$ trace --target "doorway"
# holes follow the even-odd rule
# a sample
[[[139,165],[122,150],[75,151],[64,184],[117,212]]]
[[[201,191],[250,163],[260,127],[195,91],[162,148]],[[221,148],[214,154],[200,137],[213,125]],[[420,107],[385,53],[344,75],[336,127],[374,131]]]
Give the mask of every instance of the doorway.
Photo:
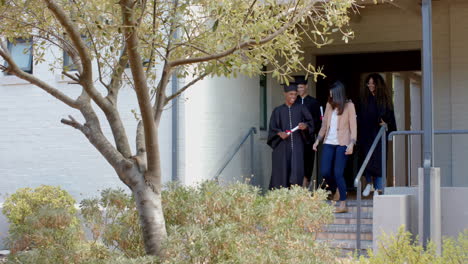
[[[355,104],[359,104],[361,92],[365,88],[364,79],[367,74],[374,72],[380,73],[386,81],[388,88],[392,89],[398,130],[406,130],[415,129],[420,121],[420,104],[410,107],[420,99],[420,94],[415,92],[416,84],[411,84],[412,80],[417,82],[418,73],[421,73],[421,50],[411,50],[409,51],[370,53],[322,55],[316,57],[316,66],[324,66],[323,73],[328,77],[319,79],[316,86],[316,95],[321,105],[325,107],[329,95],[328,87],[338,79],[345,85],[347,97],[352,100]],[[391,186],[395,185],[400,186],[408,183],[407,170],[412,170],[412,166],[411,162],[406,162],[406,158],[408,154],[407,141],[403,138],[398,138],[395,144],[395,150],[391,149],[393,144],[389,144],[387,171],[387,186]],[[346,183],[350,191],[354,189],[353,181],[360,165],[356,152],[349,158],[345,174]],[[417,141],[411,143],[413,156],[417,160]],[[395,161],[398,161],[395,172],[393,166],[393,155],[394,151],[399,154]],[[318,179],[320,183],[323,180]],[[413,184],[412,180],[409,184]]]

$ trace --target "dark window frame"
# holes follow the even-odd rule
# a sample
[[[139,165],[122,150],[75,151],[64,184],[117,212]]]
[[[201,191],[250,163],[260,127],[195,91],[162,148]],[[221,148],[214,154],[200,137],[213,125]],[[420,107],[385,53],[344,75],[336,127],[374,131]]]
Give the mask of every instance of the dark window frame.
[[[7,40],[7,48],[9,53],[13,60],[15,60],[15,55],[12,51],[12,47],[16,46],[17,43],[28,43],[30,44],[29,49],[29,67],[21,67],[21,65],[19,65],[21,70],[25,71],[24,72],[32,74],[33,72],[33,39],[32,37],[30,38],[15,38],[14,42]],[[4,66],[8,68],[8,64],[5,60],[5,62]],[[11,73],[5,72],[6,75],[12,75]],[[24,50],[28,49],[26,48],[21,52],[25,53]]]

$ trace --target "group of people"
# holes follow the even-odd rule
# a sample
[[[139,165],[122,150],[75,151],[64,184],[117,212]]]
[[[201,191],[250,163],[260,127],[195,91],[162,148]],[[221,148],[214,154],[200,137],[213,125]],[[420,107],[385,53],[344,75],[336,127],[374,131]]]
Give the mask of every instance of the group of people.
[[[294,185],[309,186],[314,165],[315,155],[319,144],[323,142],[321,153],[319,172],[326,183],[327,188],[332,192],[333,200],[339,201],[339,205],[336,209],[337,214],[347,212],[346,202],[347,188],[344,176],[348,157],[354,153],[355,145],[359,146],[359,156],[361,160],[366,156],[381,126],[386,124],[389,132],[396,130],[396,126],[392,98],[383,78],[380,74],[374,73],[367,76],[365,80],[365,88],[359,103],[355,104],[347,99],[344,83],[337,81],[331,85],[324,114],[319,101],[307,94],[307,81],[304,76],[296,76],[294,82],[284,86],[285,103],[275,108],[271,114],[267,144],[273,149],[272,156],[272,173],[269,189],[288,188]],[[381,147],[380,142],[365,169],[366,185],[362,194],[367,197],[374,187],[374,196],[383,191],[381,169]]]

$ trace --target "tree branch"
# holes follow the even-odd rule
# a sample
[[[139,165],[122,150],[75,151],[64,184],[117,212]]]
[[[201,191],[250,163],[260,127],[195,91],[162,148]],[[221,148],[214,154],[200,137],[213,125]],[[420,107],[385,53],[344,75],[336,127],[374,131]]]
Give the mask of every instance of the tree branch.
[[[180,89],[175,93],[167,97],[165,105],[167,105],[168,102],[174,99],[180,95],[184,92],[191,86],[195,84],[197,82],[201,80],[205,77],[211,73],[208,72],[206,72],[204,73],[185,85],[185,86]]]
[[[37,78],[31,74],[27,73],[20,69],[8,53],[6,48],[3,42],[1,42],[0,52],[0,56],[8,63],[8,67],[5,67],[5,70],[28,82],[37,86],[56,98],[69,106],[73,108],[78,109],[79,107],[76,101],[68,96],[57,89],[51,86],[47,83]]]
[[[108,97],[110,101],[114,104],[116,104],[117,100],[118,92],[122,85],[122,75],[128,62],[127,44],[124,44],[120,57],[112,73],[111,78],[111,79],[108,86],[109,88],[109,93]]]
[[[155,185],[157,190],[159,190],[161,182],[161,176],[160,159],[157,138],[157,130],[153,115],[147,82],[140,55],[138,51],[138,39],[135,16],[131,0],[121,0],[120,2],[123,18],[125,37],[127,45],[127,49],[130,65],[132,75],[135,86],[135,91],[137,96],[139,107],[141,113],[144,132],[145,145],[147,156],[148,169],[145,174],[145,179]]]
[[[182,65],[203,62],[222,58],[230,55],[236,51],[252,46],[262,45],[274,39],[283,33],[290,28],[299,21],[299,19],[309,10],[306,8],[304,8],[299,15],[293,16],[293,18],[277,30],[269,35],[261,39],[257,42],[256,40],[249,40],[234,46],[231,48],[217,54],[209,55],[201,57],[189,58],[184,59],[180,59],[169,62],[170,67],[174,67]],[[292,13],[296,12],[295,9]]]
[[[114,169],[118,172],[122,172],[124,170],[129,168],[133,165],[132,161],[128,158],[124,157],[120,151],[113,146],[105,136],[102,131],[98,116],[96,114],[91,105],[90,97],[84,89],[78,100],[77,100],[80,106],[80,111],[87,122],[82,126],[82,129],[80,129],[90,142],[102,155]],[[126,178],[125,174],[119,173],[118,174],[121,180],[128,185],[130,179]],[[73,120],[71,120],[71,124],[73,124]]]
[[[48,8],[53,14],[68,34],[78,53],[83,68],[80,77],[80,83],[92,99],[104,112],[111,128],[117,148],[122,155],[127,158],[131,157],[131,150],[125,130],[117,108],[112,104],[110,100],[106,100],[97,90],[94,85],[94,81],[92,77],[92,67],[91,58],[88,49],[81,36],[81,35],[77,29],[61,7],[54,0],[44,0]]]
[[[78,84],[79,84],[79,79],[78,77],[71,74],[65,71],[62,71],[62,74],[66,76],[74,81]]]
[[[153,1],[153,9],[152,20],[153,18],[152,25],[152,31],[151,50],[148,66],[147,65],[146,75],[148,75],[152,67],[153,67],[153,63],[155,54],[155,41],[154,37],[156,33],[157,28],[156,21],[156,3],[157,2]]]
[[[73,118],[70,114],[69,116],[69,120],[65,119],[66,118],[61,119],[61,123],[68,125],[83,132],[84,132],[84,126]]]
[[[144,132],[143,122],[139,121],[137,126],[136,141],[136,151],[137,151],[136,155],[139,156],[143,154],[144,153],[146,153],[145,144],[144,139],[145,141]]]
[[[91,57],[88,51],[88,49],[82,38],[80,33],[75,27],[73,23],[64,11],[55,1],[51,0],[43,0],[46,4],[48,8],[56,18],[65,30],[69,36],[72,42],[78,53],[82,66],[82,71],[80,77],[80,83],[90,96],[103,111],[106,112],[110,111],[109,104],[97,90],[94,86],[94,82],[92,76],[92,64]]]

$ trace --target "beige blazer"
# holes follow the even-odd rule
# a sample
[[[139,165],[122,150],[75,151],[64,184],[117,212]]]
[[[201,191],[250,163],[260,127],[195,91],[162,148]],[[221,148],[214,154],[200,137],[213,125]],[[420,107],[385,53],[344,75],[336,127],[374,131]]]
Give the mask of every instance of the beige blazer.
[[[348,145],[352,142],[355,143],[357,138],[357,132],[356,111],[353,103],[350,101],[345,104],[343,113],[340,115],[338,115],[338,141],[340,146],[344,146]],[[325,113],[322,121],[322,125],[318,135],[318,140],[320,141],[326,138],[330,129],[331,117],[333,110],[331,104],[327,103]]]

